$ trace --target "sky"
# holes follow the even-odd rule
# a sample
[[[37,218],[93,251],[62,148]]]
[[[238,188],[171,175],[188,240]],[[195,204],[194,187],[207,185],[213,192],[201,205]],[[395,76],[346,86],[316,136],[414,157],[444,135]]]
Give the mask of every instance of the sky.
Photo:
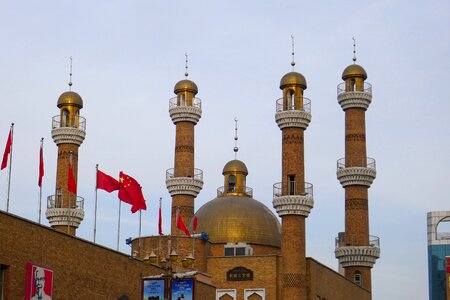
[[[381,238],[381,256],[373,270],[373,299],[424,299],[428,298],[426,215],[427,211],[450,210],[448,189],[450,177],[450,102],[448,84],[450,80],[450,1],[444,1],[208,1],[12,1],[0,0],[0,147],[2,152],[11,123],[15,122],[11,185],[10,212],[33,221],[38,219],[39,190],[37,184],[40,138],[44,137],[45,176],[43,186],[43,213],[46,197],[55,193],[57,148],[51,137],[51,119],[60,112],[56,106],[58,96],[69,88],[69,57],[73,57],[73,89],[83,97],[84,106],[80,114],[87,119],[86,138],[79,151],[78,195],[85,198],[85,218],[77,231],[78,237],[93,240],[95,192],[95,164],[103,171],[116,177],[122,171],[136,178],[143,187],[148,209],[142,215],[142,235],[157,235],[158,198],[163,198],[163,232],[170,231],[170,196],[165,186],[165,170],[173,167],[175,128],[168,114],[169,99],[174,97],[173,86],[184,77],[185,53],[189,54],[189,78],[198,84],[203,114],[195,129],[195,166],[204,171],[204,187],[195,202],[196,210],[216,196],[216,189],[223,185],[222,167],[234,157],[234,118],[238,118],[238,158],[246,163],[249,170],[246,184],[254,189],[254,197],[272,209],[272,186],[281,179],[281,133],[275,122],[275,101],[282,96],[278,83],[284,74],[291,71],[291,34],[295,36],[295,70],[305,75],[308,85],[304,95],[312,101],[312,121],[305,134],[305,179],[314,185],[315,205],[307,221],[307,254],[336,270],[337,262],[334,256],[334,240],[338,232],[344,230],[344,191],[336,178],[336,160],[344,156],[344,114],[336,99],[336,87],[346,66],[352,63],[353,51],[352,36],[356,38],[357,63],[363,66],[373,87],[373,100],[366,114],[367,155],[376,159],[377,177],[369,191],[370,234]],[[98,191],[97,243],[116,249],[117,235],[118,201],[117,194]],[[120,251],[130,253],[124,239],[138,236],[139,216],[123,204],[121,214]],[[6,210],[7,171],[0,172],[0,209]],[[49,225],[44,215],[42,224]]]

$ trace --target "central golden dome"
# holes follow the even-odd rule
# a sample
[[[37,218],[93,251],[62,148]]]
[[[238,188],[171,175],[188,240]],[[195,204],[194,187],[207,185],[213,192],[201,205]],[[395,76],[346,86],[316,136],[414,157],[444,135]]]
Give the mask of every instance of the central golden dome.
[[[281,233],[280,224],[277,218],[265,205],[258,201],[249,197],[235,196],[222,196],[214,199],[205,204],[197,211],[198,227],[197,232],[208,232],[210,243],[236,243],[240,242],[277,247],[281,247]]]
[[[238,172],[244,174],[244,175],[248,175],[248,171],[246,165],[242,161],[238,160],[231,160],[225,165],[223,169],[222,174]]]

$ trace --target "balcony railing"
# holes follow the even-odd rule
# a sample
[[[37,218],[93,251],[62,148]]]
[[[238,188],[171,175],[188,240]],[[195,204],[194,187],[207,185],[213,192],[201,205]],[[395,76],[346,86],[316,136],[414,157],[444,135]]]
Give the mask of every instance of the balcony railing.
[[[244,194],[250,197],[253,197],[253,189],[249,187],[240,186],[236,186],[232,187],[228,186],[229,187],[222,186],[217,189],[217,197],[226,196],[224,195],[231,194],[231,195],[238,194]]]
[[[368,157],[362,157],[358,158],[354,158],[347,160],[345,159],[347,158],[342,158],[337,161],[337,169],[339,170],[344,169],[350,167],[362,167],[376,170],[376,163],[375,159]]]
[[[62,128],[66,127],[77,128],[83,131],[86,131],[86,120],[84,117],[78,116],[70,117],[66,117],[62,115],[57,115],[52,118],[52,129]]]
[[[172,97],[174,98],[169,99],[169,109],[171,109],[177,107],[188,107],[190,106],[195,107],[201,109],[201,99],[199,98],[192,98],[192,100],[185,100],[184,101],[177,97]],[[188,102],[192,101],[192,105]]]
[[[187,177],[202,181],[203,181],[203,171],[200,169],[194,168],[193,170],[193,174],[188,172],[185,174],[179,175],[176,177]],[[175,178],[175,172],[174,168],[169,168],[171,169],[167,169],[166,174],[166,180],[168,180],[174,178]]]
[[[347,92],[361,92],[372,94],[372,86],[370,83],[364,82],[363,89],[364,90],[356,90],[356,88],[354,86],[348,89],[350,90],[347,91],[346,88],[346,82],[341,82],[337,87],[337,95]]]
[[[305,97],[303,97],[300,99],[293,100],[296,102],[298,101],[303,104],[299,106],[301,107],[297,107],[297,103],[284,103],[284,98],[279,98],[281,99],[276,100],[276,112],[288,111],[292,110],[297,111],[301,111],[311,113],[311,100]]]
[[[335,244],[336,248],[348,246],[355,246],[357,239],[356,235],[346,235],[346,234],[342,232],[335,239]],[[380,248],[380,238],[377,236],[369,236],[369,245],[372,247]],[[359,239],[357,240],[360,240],[360,236]],[[360,245],[363,246],[365,245]]]
[[[278,197],[292,195],[296,195],[305,196],[309,195],[313,196],[313,186],[311,183],[305,182],[300,183],[292,182],[278,182],[280,183],[275,183],[273,186],[273,197]]]
[[[68,208],[84,210],[84,198],[82,197],[76,196],[69,194],[65,194],[64,196],[62,195],[52,195],[47,197],[47,208]]]

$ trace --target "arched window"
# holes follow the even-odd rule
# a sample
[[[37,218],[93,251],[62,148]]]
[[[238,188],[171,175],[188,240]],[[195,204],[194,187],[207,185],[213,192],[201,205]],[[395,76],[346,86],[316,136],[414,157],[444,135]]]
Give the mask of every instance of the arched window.
[[[291,195],[295,195],[295,175],[288,175],[288,194]]]
[[[286,93],[286,97],[285,110],[295,110],[295,94],[294,90],[288,90]]]
[[[354,276],[354,281],[357,285],[361,286],[362,284],[362,276],[360,271],[355,271]]]
[[[68,127],[69,125],[69,111],[67,109],[63,109],[62,111],[61,118],[61,127]]]
[[[235,191],[236,183],[236,176],[232,175],[229,175],[228,180],[228,192],[233,192]]]
[[[185,94],[181,94],[180,97],[180,106],[186,106],[186,101]]]

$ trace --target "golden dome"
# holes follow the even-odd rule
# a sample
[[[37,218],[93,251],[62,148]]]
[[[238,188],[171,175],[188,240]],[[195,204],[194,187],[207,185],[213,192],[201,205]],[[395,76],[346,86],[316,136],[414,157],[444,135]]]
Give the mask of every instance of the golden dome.
[[[180,92],[184,92],[187,91],[196,94],[198,93],[198,88],[196,84],[192,81],[187,79],[185,79],[180,81],[175,85],[174,89],[174,93],[177,94]]]
[[[307,85],[305,77],[301,74],[297,72],[289,72],[283,76],[280,82],[280,89],[285,89],[283,88],[289,85],[298,85],[305,89],[307,88]]]
[[[352,64],[345,68],[345,69],[342,74],[342,79],[345,80],[349,78],[355,77],[358,78],[363,78],[363,80],[367,79],[367,74],[363,67],[357,64]]]
[[[242,173],[245,175],[248,175],[248,171],[246,166],[245,163],[239,160],[230,160],[224,167],[222,173],[224,175],[227,173],[233,173],[237,172]]]
[[[60,96],[57,103],[57,107],[60,108],[63,106],[68,105],[76,106],[81,109],[83,106],[83,102],[81,96],[75,92],[71,91],[67,91],[60,95]]]
[[[246,242],[244,243],[281,247],[281,233],[280,224],[276,216],[264,205],[258,201],[249,197],[245,197],[223,196],[212,200],[205,204],[198,210],[196,214],[198,221],[197,232],[206,232],[209,236],[210,243]]]

